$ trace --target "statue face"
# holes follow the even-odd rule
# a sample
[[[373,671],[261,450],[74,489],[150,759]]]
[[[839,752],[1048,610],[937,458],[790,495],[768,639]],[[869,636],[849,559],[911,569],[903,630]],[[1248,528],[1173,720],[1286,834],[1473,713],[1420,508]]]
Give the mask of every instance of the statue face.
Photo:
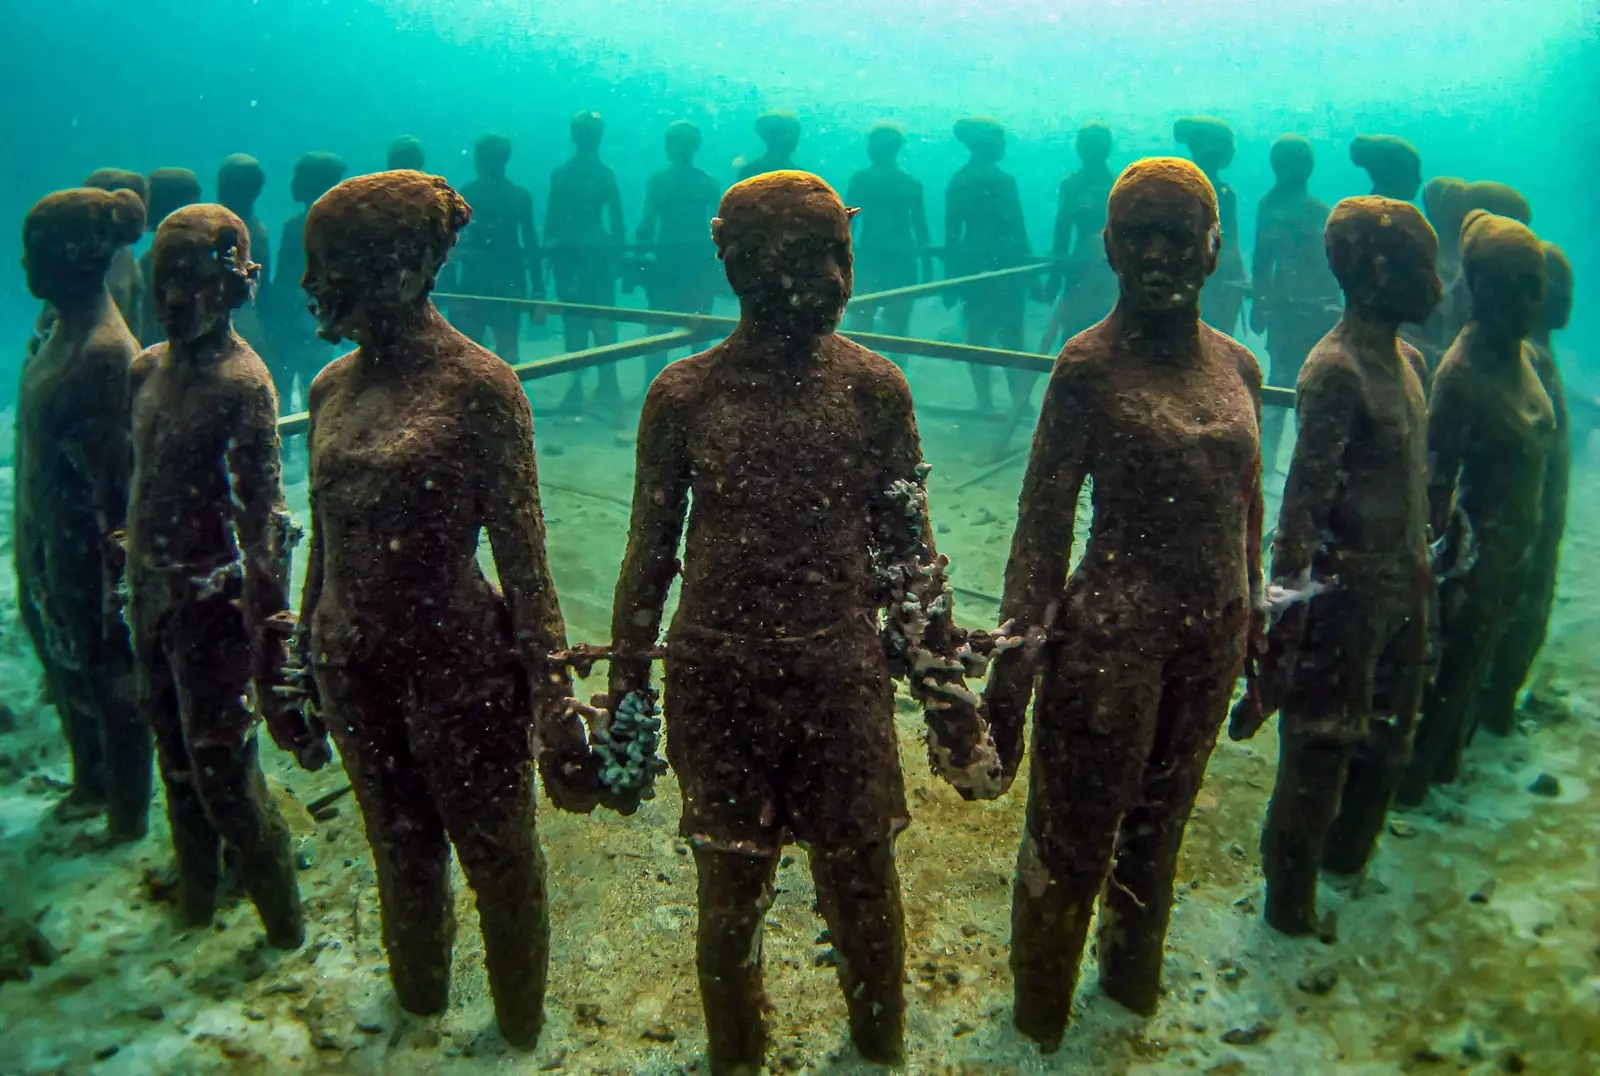
[[[1416,324],[1424,322],[1437,307],[1442,296],[1443,287],[1434,260],[1423,251],[1407,246],[1379,254],[1375,264],[1376,290],[1382,304],[1402,322]]]
[[[1544,311],[1546,282],[1542,266],[1522,263],[1525,259],[1507,258],[1493,260],[1475,270],[1469,282],[1475,319],[1498,336],[1521,339],[1534,331]]]
[[[153,282],[157,315],[169,338],[175,342],[190,343],[213,333],[227,324],[232,305],[229,300],[229,282],[234,270],[210,250],[190,249],[165,255]]]
[[[1122,306],[1133,311],[1153,315],[1169,315],[1186,311],[1197,313],[1201,290],[1207,278],[1216,268],[1221,232],[1213,225],[1208,226],[1202,206],[1191,198],[1169,190],[1154,190],[1133,199],[1106,228],[1104,238],[1108,261],[1118,276]]]
[[[798,214],[764,235],[752,235],[747,240],[757,245],[747,251],[736,237],[725,257],[731,254],[730,277],[738,294],[749,303],[756,321],[794,337],[814,337],[834,332],[853,289],[853,262],[848,213]]]
[[[363,301],[364,283],[357,275],[342,270],[323,248],[324,244],[314,233],[308,235],[306,241],[307,262],[301,283],[309,299],[308,309],[318,323],[318,335],[325,340],[336,343],[345,340],[360,341],[368,322]]]

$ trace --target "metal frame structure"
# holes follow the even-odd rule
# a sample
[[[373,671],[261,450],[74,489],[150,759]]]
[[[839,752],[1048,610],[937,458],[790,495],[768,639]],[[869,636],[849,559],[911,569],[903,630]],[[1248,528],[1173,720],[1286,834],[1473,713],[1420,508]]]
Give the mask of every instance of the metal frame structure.
[[[521,381],[527,382],[687,346],[700,346],[727,335],[737,324],[738,318],[545,300],[437,293],[436,299],[506,304],[537,312],[635,324],[666,330],[637,338],[518,364],[512,368]],[[870,332],[843,331],[849,339],[875,350],[1048,374],[1055,362],[1052,357],[1019,351]],[[853,296],[850,306],[923,298],[957,288],[1049,270],[1051,263],[1042,261],[1004,269]],[[309,425],[309,414],[302,412],[281,417],[278,428],[282,436],[304,435]],[[1294,390],[1268,386],[1262,389],[1263,405],[1293,408],[1295,399]],[[986,416],[1015,424],[1017,416]],[[961,417],[980,418],[976,412],[956,411]]]

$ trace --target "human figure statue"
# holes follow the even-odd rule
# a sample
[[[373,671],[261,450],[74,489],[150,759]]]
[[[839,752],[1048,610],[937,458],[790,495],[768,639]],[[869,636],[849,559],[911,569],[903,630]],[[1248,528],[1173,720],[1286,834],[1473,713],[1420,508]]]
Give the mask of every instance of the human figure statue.
[[[1026,264],[1031,256],[1016,180],[998,166],[1005,153],[1005,128],[992,118],[966,117],[955,124],[954,135],[968,150],[971,158],[951,179],[946,192],[945,263],[947,278],[958,278]],[[1024,314],[1029,285],[1026,277],[1018,275],[969,285],[944,292],[946,306],[963,303],[966,344],[1022,351]],[[1010,368],[1006,374],[1014,411],[1026,410],[1037,374]],[[992,370],[986,365],[968,364],[979,411],[993,411]]]
[[[1341,201],[1326,222],[1327,258],[1347,301],[1342,320],[1313,348],[1298,376],[1296,408],[1298,431],[1273,546],[1272,580],[1278,615],[1268,634],[1257,691],[1236,708],[1229,735],[1244,739],[1274,710],[1281,710],[1279,763],[1262,839],[1267,923],[1286,934],[1316,933],[1318,868],[1352,875],[1361,872],[1376,844],[1407,755],[1427,676],[1428,609],[1432,588],[1428,557],[1426,370],[1420,353],[1397,338],[1400,324],[1424,322],[1440,297],[1435,237],[1420,213],[1408,203],[1368,195]]]
[[[387,150],[386,164],[388,170],[402,170],[423,171],[425,167],[425,154],[421,141],[413,135],[402,135],[393,140]]]
[[[1416,347],[1423,356],[1429,375],[1429,380],[1465,319],[1467,310],[1455,310],[1456,303],[1465,301],[1464,291],[1460,283],[1460,233],[1463,220],[1468,210],[1466,195],[1468,183],[1455,177],[1435,177],[1422,188],[1421,200],[1424,212],[1438,239],[1438,270],[1443,286],[1443,300],[1424,325],[1402,327],[1402,338]]]
[[[1053,316],[1041,342],[1040,352],[1053,352],[1061,343],[1102,319],[1115,303],[1117,295],[1116,277],[1104,260],[1102,237],[1106,220],[1106,202],[1115,179],[1107,164],[1112,148],[1112,133],[1106,125],[1092,121],[1079,130],[1075,145],[1081,166],[1060,184],[1052,250],[1055,265],[1044,289],[1046,301],[1055,300]]]
[[[1538,358],[1528,340],[1544,315],[1546,284],[1545,256],[1540,242],[1524,224],[1476,209],[1467,216],[1462,232],[1462,264],[1473,313],[1435,372],[1429,408],[1430,512],[1433,532],[1445,546],[1438,558],[1441,649],[1435,679],[1424,703],[1411,761],[1396,797],[1404,804],[1420,804],[1430,783],[1450,783],[1458,775],[1463,748],[1471,732],[1471,707],[1482,679],[1520,600],[1541,533],[1546,474],[1556,433],[1555,409],[1538,376]]]
[[[1230,125],[1220,119],[1204,116],[1192,116],[1176,120],[1174,128],[1175,140],[1189,149],[1191,157],[1205,174],[1216,193],[1220,218],[1222,244],[1217,271],[1207,283],[1202,299],[1202,316],[1208,325],[1230,335],[1237,333],[1246,295],[1250,292],[1239,241],[1237,199],[1234,189],[1219,174],[1232,163],[1235,151],[1234,133]]]
[[[106,277],[106,283],[119,312],[132,331],[139,323],[143,308],[145,284],[136,258],[129,246],[118,246]],[[83,181],[82,186],[106,191],[129,190],[139,195],[142,204],[148,200],[148,180],[138,172],[116,168],[102,168],[94,171]],[[36,353],[54,329],[56,321],[55,310],[45,302],[35,323],[34,333],[29,345],[29,355]]]
[[[262,284],[271,278],[270,238],[265,225],[256,213],[256,203],[265,186],[265,174],[256,158],[238,152],[225,158],[220,165],[217,182],[218,202],[241,219],[250,231],[250,259],[260,266],[254,294],[232,314],[234,327],[256,353],[265,348],[265,330],[260,311],[269,308],[270,300],[262,295]]]
[[[130,373],[134,462],[127,521],[128,618],[133,630],[140,711],[154,732],[178,869],[178,906],[186,927],[210,926],[218,903],[224,842],[235,852],[241,880],[261,919],[269,945],[290,950],[303,943],[305,930],[288,827],[265,785],[258,758],[257,720],[264,718],[274,740],[312,769],[328,761],[326,745],[280,695],[291,620],[286,612],[289,561],[296,530],[284,502],[279,462],[276,394],[264,362],[231,326],[231,312],[248,302],[261,267],[252,261],[248,223],[220,205],[192,205],[167,216],[153,242],[155,305],[167,339],[138,355]]]
[[[466,231],[452,261],[457,270],[454,286],[460,293],[497,298],[542,300],[545,296],[539,239],[534,222],[533,199],[527,189],[507,179],[506,171],[513,147],[504,135],[491,134],[480,137],[475,146],[476,179],[460,191],[471,207],[475,226]],[[480,344],[492,338],[495,352],[511,366],[520,362],[519,338],[522,310],[518,304],[457,299],[448,306],[452,322],[462,333]],[[533,315],[535,324],[543,323],[543,315]]]
[[[1461,264],[1460,237],[1464,220],[1473,210],[1480,210],[1530,226],[1532,219],[1531,206],[1521,194],[1506,184],[1490,181],[1478,181],[1435,192],[1435,201],[1440,219],[1437,226],[1454,229],[1457,239],[1453,249],[1441,255],[1445,285],[1445,297],[1440,308],[1440,316],[1433,328],[1440,351],[1434,362],[1435,367],[1471,316],[1471,296]]]
[[[764,153],[753,160],[736,160],[737,176],[740,181],[768,172],[794,169],[793,154],[800,140],[801,130],[798,118],[792,112],[775,110],[764,113],[756,119],[755,132],[766,148]]]
[[[1267,384],[1293,389],[1306,356],[1339,318],[1338,284],[1330,270],[1322,239],[1330,208],[1310,195],[1306,187],[1315,163],[1310,142],[1299,135],[1285,135],[1273,143],[1270,160],[1277,182],[1259,202],[1252,269],[1254,288],[1250,318],[1252,331],[1265,335],[1270,362]],[[1284,408],[1267,408],[1262,419],[1262,452],[1265,472],[1275,471],[1286,416]]]
[[[545,230],[547,257],[559,301],[601,306],[615,306],[618,266],[625,235],[620,192],[613,170],[599,159],[599,149],[606,125],[597,112],[581,111],[574,116],[569,127],[575,155],[552,172]],[[616,322],[563,312],[562,321],[565,348],[569,352],[615,343],[617,336]],[[598,366],[596,404],[616,418],[621,402],[615,363]],[[582,372],[574,373],[562,407],[576,412],[583,407]]]
[[[1040,683],[1034,712],[1029,802],[1013,892],[1012,939],[1016,1026],[1049,1053],[1058,1048],[1067,1025],[1089,922],[1098,896],[1101,986],[1117,1002],[1146,1015],[1156,1007],[1177,856],[1188,817],[1252,635],[1261,598],[1260,372],[1250,351],[1199,320],[1201,288],[1217,265],[1220,242],[1216,196],[1201,170],[1183,159],[1149,157],[1124,169],[1109,197],[1105,248],[1119,281],[1118,303],[1105,319],[1067,342],[1050,377],[1023,485],[1001,608],[1001,618],[1035,645],[1002,653],[989,678],[984,702],[1005,774],[1016,773],[1037,661]],[[1083,557],[1069,576],[1077,501],[1085,480],[1093,482],[1093,521]]]
[[[291,180],[291,197],[304,208],[285,223],[278,248],[278,265],[268,293],[266,310],[271,349],[266,357],[282,410],[290,409],[295,385],[298,380],[303,400],[318,369],[329,358],[329,349],[317,337],[315,323],[306,310],[300,283],[306,267],[304,233],[309,207],[342,179],[347,168],[343,159],[331,153],[315,152],[304,154],[296,163]]]
[[[709,240],[709,221],[714,217],[722,189],[715,179],[693,163],[703,140],[698,126],[682,120],[669,124],[664,141],[669,166],[654,174],[647,183],[644,207],[636,233],[637,243],[654,248],[644,265],[643,282],[651,309],[683,313],[710,314],[720,279],[713,245]],[[646,387],[666,363],[660,355],[646,358]]]
[[[1525,565],[1525,579],[1516,589],[1516,606],[1494,650],[1474,704],[1473,722],[1495,735],[1508,736],[1516,727],[1517,697],[1544,643],[1554,602],[1560,546],[1566,524],[1572,450],[1571,429],[1564,386],[1552,344],[1553,332],[1567,327],[1573,303],[1572,266],[1559,246],[1545,242],[1546,291],[1541,316],[1528,340],[1535,369],[1554,410],[1555,430],[1545,469],[1540,528]]]
[[[499,1030],[514,1047],[532,1048],[541,1032],[549,933],[541,859],[534,823],[533,743],[550,753],[569,741],[588,752],[576,716],[562,724],[571,678],[551,657],[565,648],[564,626],[547,564],[529,404],[512,369],[447,323],[429,298],[437,273],[472,212],[466,201],[437,176],[395,171],[347,179],[316,203],[308,219],[306,288],[324,337],[353,340],[358,347],[323,369],[310,393],[311,546],[293,659],[305,700],[331,733],[354,786],[378,874],[383,936],[392,984],[405,1011],[438,1014],[448,1006],[454,916],[450,882],[452,844],[476,899]],[[500,586],[487,583],[475,556],[479,532],[487,534]],[[545,768],[545,788],[561,803],[560,766]]]
[[[1404,139],[1390,135],[1360,135],[1353,140],[1349,148],[1349,156],[1352,163],[1368,173],[1373,185],[1372,195],[1400,201],[1414,201],[1422,184],[1420,154],[1414,146]]]
[[[650,660],[688,515],[681,595],[666,641],[665,680],[668,753],[684,795],[680,832],[692,845],[699,878],[698,971],[712,1074],[751,1076],[761,1069],[765,1040],[760,938],[782,847],[792,839],[808,848],[820,911],[831,933],[854,1044],[872,1062],[894,1061],[904,1047],[903,920],[892,844],[908,818],[895,742],[892,673],[911,671],[913,692],[927,707],[934,767],[970,797],[999,794],[998,764],[973,696],[962,687],[948,595],[928,520],[919,442],[907,383],[892,363],[834,333],[852,288],[850,213],[831,188],[813,174],[783,170],[739,183],[725,194],[712,232],[742,313],[735,332],[710,350],[668,366],[649,387],[640,421],[632,520],[612,614],[611,712],[649,686]],[[891,601],[890,630],[880,638],[878,611]]]
[[[43,669],[45,692],[57,711],[72,757],[72,791],[57,807],[58,818],[81,819],[105,813],[112,842],[138,840],[147,832],[152,752],[149,733],[136,708],[131,647],[117,597],[122,557],[113,537],[124,525],[130,469],[128,367],[138,349],[105,284],[116,254],[143,234],[144,204],[136,191],[81,188],[51,194],[32,207],[23,225],[24,269],[30,293],[53,307],[56,326],[22,370],[17,399],[13,551],[19,614]]]
[[[920,280],[934,279],[922,184],[897,164],[905,140],[904,132],[896,125],[881,122],[870,131],[867,146],[870,165],[851,177],[844,200],[861,211],[853,220],[857,291],[868,294],[917,284]],[[895,336],[907,336],[912,310],[912,299],[898,299],[885,303],[857,302],[850,314],[850,328],[873,332],[881,315],[882,331]]]
[[[188,169],[170,167],[154,169],[147,177],[146,228],[153,235],[165,217],[182,207],[199,202],[202,191],[197,176]],[[144,292],[144,299],[137,325],[132,327],[142,346],[149,346],[163,339],[160,322],[156,315],[151,285],[153,269],[152,252],[148,249],[137,259]]]

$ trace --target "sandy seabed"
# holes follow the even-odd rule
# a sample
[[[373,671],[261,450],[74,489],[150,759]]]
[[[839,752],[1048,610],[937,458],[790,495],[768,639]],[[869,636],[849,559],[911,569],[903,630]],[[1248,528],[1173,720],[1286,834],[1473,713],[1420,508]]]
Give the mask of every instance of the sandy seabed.
[[[1514,1072],[1583,1076],[1600,1071],[1600,820],[1593,794],[1600,751],[1600,544],[1600,475],[1577,473],[1554,626],[1518,736],[1474,743],[1462,781],[1393,820],[1367,876],[1354,885],[1324,884],[1323,905],[1337,914],[1336,941],[1282,938],[1264,925],[1257,837],[1277,758],[1273,725],[1248,744],[1220,743],[1187,831],[1159,1014],[1145,1020],[1104,997],[1088,959],[1070,1031],[1061,1052],[1045,1058],[1010,1026],[1009,900],[1027,776],[1000,802],[968,805],[928,774],[917,712],[903,697],[898,726],[914,823],[898,843],[908,927],[909,1056],[901,1071],[914,1074],[1071,1073],[1076,1074]],[[16,620],[12,577],[0,575],[0,697],[16,718],[0,735],[0,905],[11,925],[33,919],[58,958],[0,987],[0,1073],[563,1073],[660,1074],[706,1072],[693,962],[695,880],[692,861],[676,833],[678,794],[672,778],[635,818],[565,816],[543,803],[538,826],[548,861],[553,943],[547,1029],[536,1052],[517,1054],[495,1035],[471,896],[457,872],[457,936],[452,1009],[436,1019],[404,1015],[388,989],[372,863],[353,801],[347,796],[313,820],[304,806],[346,783],[338,766],[307,775],[271,749],[265,763],[296,836],[311,927],[306,948],[287,955],[268,950],[249,903],[229,905],[210,931],[183,931],[143,882],[170,859],[161,805],[144,842],[105,850],[102,823],[57,824],[49,812],[64,793],[69,763],[52,713],[40,705],[38,670]],[[962,622],[989,626],[1009,543],[1028,432],[976,421],[940,409],[962,405],[965,374],[932,360],[914,360],[938,541],[955,563]],[[546,416],[539,421],[540,466],[553,565],[572,639],[603,641],[626,529],[633,438],[589,417]],[[843,1007],[801,849],[782,866],[764,941],[775,1073],[871,1073],[848,1045]],[[291,508],[305,518],[304,456],[288,454]],[[10,557],[10,472],[0,469],[0,540]],[[1555,796],[1527,791],[1542,774],[1557,779]],[[624,365],[624,385],[637,381],[636,362]]]

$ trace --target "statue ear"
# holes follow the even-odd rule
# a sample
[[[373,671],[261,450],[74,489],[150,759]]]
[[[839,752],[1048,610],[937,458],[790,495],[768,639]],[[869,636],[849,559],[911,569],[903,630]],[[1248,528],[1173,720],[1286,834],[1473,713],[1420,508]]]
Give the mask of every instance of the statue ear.
[[[713,217],[710,223],[711,238],[720,248],[721,242],[720,238],[724,222],[721,217]]]
[[[847,220],[853,220],[861,211],[860,207],[846,207],[845,212],[846,212]]]

